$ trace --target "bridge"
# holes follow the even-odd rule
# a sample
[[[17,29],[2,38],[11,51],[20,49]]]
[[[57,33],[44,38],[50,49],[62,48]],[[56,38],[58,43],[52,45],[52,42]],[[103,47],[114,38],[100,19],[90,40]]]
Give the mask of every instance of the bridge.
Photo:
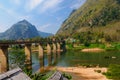
[[[39,58],[43,58],[44,54],[44,50],[42,44],[45,44],[46,46],[46,50],[48,55],[51,55],[51,52],[55,52],[59,51],[60,53],[61,49],[61,45],[62,43],[65,47],[64,43],[66,42],[62,41],[10,41],[6,42],[0,42],[0,73],[3,73],[8,71],[9,69],[8,54],[8,48],[12,45],[16,45],[16,44],[20,45],[24,45],[25,57],[26,55],[25,63],[28,64],[32,64],[31,49],[31,47],[33,43],[37,44],[38,48]],[[32,67],[31,65],[30,69]],[[63,48],[62,50],[64,50]]]

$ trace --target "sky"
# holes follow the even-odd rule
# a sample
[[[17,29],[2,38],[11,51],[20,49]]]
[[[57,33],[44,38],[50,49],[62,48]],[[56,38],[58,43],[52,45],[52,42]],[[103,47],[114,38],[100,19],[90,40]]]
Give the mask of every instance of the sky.
[[[0,33],[6,31],[8,29],[14,24],[20,21],[25,19],[26,20],[30,22],[31,24],[35,25],[38,30],[44,32],[52,33],[55,34],[61,26],[63,21],[68,18],[69,14],[71,13],[73,9],[77,9],[84,4],[86,0],[0,0]]]

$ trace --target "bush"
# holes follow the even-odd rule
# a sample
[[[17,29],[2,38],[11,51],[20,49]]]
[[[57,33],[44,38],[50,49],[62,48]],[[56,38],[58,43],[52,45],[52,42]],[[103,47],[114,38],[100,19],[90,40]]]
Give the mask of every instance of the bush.
[[[72,78],[72,76],[68,74],[64,73],[63,72],[63,76],[69,80],[73,79]]]
[[[105,73],[103,74],[105,75],[110,79],[120,80],[120,65],[114,64],[110,64],[112,65],[109,65],[108,71]]]
[[[93,70],[96,72],[101,73],[101,70]]]
[[[84,46],[89,47],[90,45],[90,43],[86,42],[85,41]]]

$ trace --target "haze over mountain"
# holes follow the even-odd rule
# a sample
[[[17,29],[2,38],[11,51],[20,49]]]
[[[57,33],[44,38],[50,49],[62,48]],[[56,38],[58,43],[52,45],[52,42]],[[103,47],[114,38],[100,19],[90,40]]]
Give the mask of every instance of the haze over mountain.
[[[116,38],[116,40],[120,40],[120,25],[119,27],[120,23],[120,0],[87,0],[85,4],[83,6],[76,10],[73,10],[69,17],[64,21],[60,29],[58,30],[57,35],[61,35],[66,36],[74,35],[78,33],[92,31],[90,32],[99,33],[104,33],[102,34],[107,35],[114,39]]]
[[[10,28],[4,32],[0,34],[0,39],[12,40],[23,39],[31,38],[40,36],[41,37],[47,37],[52,35],[53,34],[38,31],[35,26],[30,23],[26,20],[21,20],[23,21],[19,21],[19,22],[15,24]]]

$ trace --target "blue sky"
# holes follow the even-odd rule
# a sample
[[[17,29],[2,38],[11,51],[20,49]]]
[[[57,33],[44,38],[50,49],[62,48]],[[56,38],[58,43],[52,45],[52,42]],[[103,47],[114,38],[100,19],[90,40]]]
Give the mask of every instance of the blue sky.
[[[55,34],[56,32],[60,27],[62,23],[69,15],[72,10],[75,9],[79,8],[86,0],[0,0],[0,32],[3,32],[9,28],[14,24],[24,19],[28,20],[29,22],[36,26],[36,28],[40,31],[46,32],[53,33]]]

